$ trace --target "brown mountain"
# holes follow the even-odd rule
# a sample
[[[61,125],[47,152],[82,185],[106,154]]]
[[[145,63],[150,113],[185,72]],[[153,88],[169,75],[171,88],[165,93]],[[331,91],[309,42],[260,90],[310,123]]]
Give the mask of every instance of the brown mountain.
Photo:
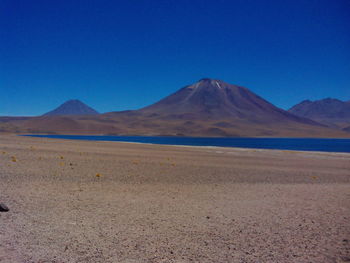
[[[51,111],[44,114],[43,116],[55,116],[74,115],[94,115],[99,114],[97,111],[82,102],[78,100],[69,100],[64,103],[55,109]]]
[[[242,121],[254,123],[267,123],[294,122],[306,124],[319,125],[307,119],[298,117],[274,106],[270,103],[252,92],[246,88],[226,83],[220,80],[208,79],[203,79],[192,85],[187,86],[154,104],[138,111],[149,116],[155,116],[163,118],[176,119],[176,118],[183,119],[209,120],[224,119],[229,119],[237,121]]]
[[[320,100],[314,101],[306,100],[292,107],[289,112],[296,115],[314,120],[318,122],[326,124],[331,126],[343,128],[350,125],[350,101],[345,102],[337,99],[328,98]]]
[[[14,123],[7,123],[7,131],[14,131],[25,133],[89,134],[138,135],[200,136],[242,136],[295,137],[349,137],[350,133],[336,129],[332,129],[309,119],[297,116],[276,107],[246,88],[229,84],[219,80],[209,79],[203,79],[193,84],[185,87],[154,104],[138,110],[106,113],[99,115],[71,116],[43,116],[22,120],[18,120]],[[0,127],[1,128],[6,131],[6,126]]]

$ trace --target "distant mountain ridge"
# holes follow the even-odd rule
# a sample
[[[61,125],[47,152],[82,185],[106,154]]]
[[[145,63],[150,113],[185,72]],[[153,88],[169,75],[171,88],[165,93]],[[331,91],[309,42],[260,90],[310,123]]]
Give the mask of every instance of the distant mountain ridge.
[[[42,115],[45,116],[55,116],[76,115],[95,115],[99,114],[97,111],[80,101],[81,100],[69,100],[64,103],[55,109],[44,114]]]
[[[314,101],[306,100],[294,106],[287,111],[298,116],[311,119],[325,124],[334,126],[338,126],[342,128],[347,125],[350,125],[350,101],[343,101],[336,99],[330,98],[323,99]]]
[[[312,120],[298,116],[277,107],[246,88],[230,84],[220,80],[206,78],[184,87],[153,104],[137,110],[132,110],[99,114],[86,110],[86,105],[80,110],[81,103],[74,101],[70,101],[62,105],[57,109],[44,116],[12,120],[6,118],[6,122],[0,122],[0,132],[64,134],[84,134],[117,135],[171,136],[222,137],[350,137],[350,133],[345,130],[342,131],[336,128],[331,128]]]

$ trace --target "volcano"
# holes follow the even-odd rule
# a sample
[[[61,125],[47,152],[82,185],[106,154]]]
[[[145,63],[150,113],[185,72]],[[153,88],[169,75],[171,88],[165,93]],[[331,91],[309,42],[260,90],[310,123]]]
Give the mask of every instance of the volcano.
[[[222,119],[229,120],[242,121],[254,123],[270,123],[293,122],[308,124],[318,125],[317,123],[305,118],[298,117],[277,107],[255,94],[245,87],[229,84],[220,80],[206,78],[183,88],[154,104],[138,111],[149,116],[157,116],[173,118],[208,120]]]
[[[43,116],[53,116],[72,115],[94,115],[99,114],[97,111],[90,107],[85,104],[79,100],[69,100],[64,103],[55,109],[51,111],[44,114]]]

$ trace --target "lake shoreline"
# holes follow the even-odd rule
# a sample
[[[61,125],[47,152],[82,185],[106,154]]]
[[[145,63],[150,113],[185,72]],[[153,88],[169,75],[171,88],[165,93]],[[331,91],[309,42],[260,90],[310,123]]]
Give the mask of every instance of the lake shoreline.
[[[139,143],[157,145],[204,147],[234,148],[241,149],[266,150],[280,150],[308,152],[318,152],[341,153],[350,153],[350,139],[331,138],[324,138],[320,139],[314,138],[270,138],[240,137],[230,137],[222,138],[218,137],[214,138],[210,137],[178,137],[156,136],[115,136],[93,135],[43,135],[27,134],[22,136],[42,138],[61,139],[75,140],[94,141],[124,142],[133,143]],[[305,148],[305,144],[309,143],[311,145]],[[338,143],[338,148],[333,144]]]

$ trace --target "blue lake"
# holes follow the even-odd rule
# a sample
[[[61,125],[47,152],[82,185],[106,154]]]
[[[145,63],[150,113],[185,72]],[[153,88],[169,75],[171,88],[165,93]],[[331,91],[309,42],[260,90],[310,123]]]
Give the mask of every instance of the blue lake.
[[[171,137],[149,136],[107,136],[73,135],[24,135],[26,136],[52,138],[59,139],[84,140],[101,141],[113,141],[130,142],[145,143],[169,145],[205,146],[233,147],[265,149],[293,150],[304,151],[315,151],[338,152],[350,152],[350,139],[329,139],[307,138],[237,138],[239,137],[231,138],[216,138],[194,137]]]

